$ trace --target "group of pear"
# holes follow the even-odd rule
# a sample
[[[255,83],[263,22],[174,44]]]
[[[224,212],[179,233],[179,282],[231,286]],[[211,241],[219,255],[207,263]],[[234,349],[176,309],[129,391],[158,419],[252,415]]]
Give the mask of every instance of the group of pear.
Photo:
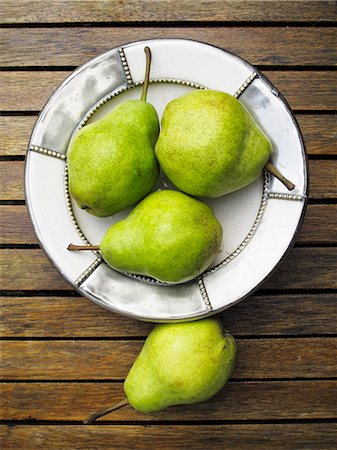
[[[214,198],[233,192],[255,181],[260,175],[272,152],[271,142],[257,124],[244,106],[234,97],[228,93],[212,90],[195,90],[172,100],[167,104],[162,117],[161,130],[156,109],[146,100],[148,87],[151,56],[150,49],[146,47],[146,72],[141,99],[124,101],[101,119],[83,127],[75,133],[70,143],[67,156],[70,194],[79,207],[94,215],[103,217],[112,215],[137,203],[127,218],[116,223],[108,229],[100,244],[100,251],[105,261],[115,270],[148,276],[165,283],[180,283],[196,278],[211,265],[220,250],[222,242],[222,228],[209,205],[194,197]],[[158,180],[160,167],[177,190],[167,189],[152,192]]]

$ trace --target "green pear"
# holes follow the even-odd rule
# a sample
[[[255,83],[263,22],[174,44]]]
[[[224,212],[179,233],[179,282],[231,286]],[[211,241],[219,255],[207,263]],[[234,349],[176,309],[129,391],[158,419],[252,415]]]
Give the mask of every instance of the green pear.
[[[115,224],[107,231],[100,244],[101,253],[105,261],[113,268],[120,271],[149,276],[166,283],[180,283],[195,278],[210,266],[220,249],[222,238],[222,228],[209,206],[202,202],[178,191],[168,190],[153,192],[136,206],[127,218]]]
[[[110,408],[101,411],[92,415],[85,423],[88,424],[105,414],[128,404],[138,411],[145,413],[157,412],[174,405],[193,404],[203,402],[211,398],[224,387],[230,376],[235,364],[237,349],[235,340],[228,332],[224,331],[222,321],[218,316],[193,322],[165,324],[157,324],[150,333],[141,351],[130,370],[124,382],[124,388],[126,399]]]
[[[247,110],[235,97],[223,92],[211,90],[200,90],[188,93],[171,101],[166,107],[162,119],[162,129],[155,147],[155,152],[160,165],[173,184],[183,191],[193,196],[216,197],[232,192],[250,184],[258,178],[271,155],[272,149],[271,142],[259,127]]]
[[[210,207],[201,201],[180,192],[171,190],[164,190],[154,192],[141,201],[132,211],[127,218],[112,225],[105,234],[99,246],[79,246],[70,244],[67,250],[100,250],[103,258],[107,264],[117,271],[149,276],[166,283],[181,283],[195,278],[209,267],[220,250],[222,239],[222,227]]]
[[[159,171],[158,163],[154,153],[154,146],[159,134],[159,121],[156,111],[152,105],[146,101],[150,62],[150,51],[147,46],[147,68],[142,98],[138,100],[128,100],[115,107],[112,111],[98,121],[83,127],[75,134],[70,143],[67,156],[69,179],[69,190],[79,207],[94,215],[105,217],[116,213],[130,206],[148,194],[157,182]]]

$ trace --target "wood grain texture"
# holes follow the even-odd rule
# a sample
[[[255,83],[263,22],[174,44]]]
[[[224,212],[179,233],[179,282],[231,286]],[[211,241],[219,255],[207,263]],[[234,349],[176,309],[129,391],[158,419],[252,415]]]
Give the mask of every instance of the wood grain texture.
[[[322,199],[337,198],[337,160],[309,160],[310,185],[309,198]],[[24,161],[0,161],[0,200],[24,200]]]
[[[0,333],[3,338],[57,337],[68,338],[136,337],[141,338],[146,337],[152,328],[152,324],[130,319],[116,314],[98,306],[83,297],[16,297],[0,297],[0,305],[2,312],[2,319],[0,323]],[[275,295],[253,296],[248,298],[222,313],[225,328],[236,336],[261,336],[324,335],[335,334],[337,321],[336,294],[298,294],[294,295]]]
[[[337,155],[337,114],[319,116],[315,114],[297,114],[296,117],[303,135],[306,150],[309,155]]]
[[[0,205],[0,245],[17,244],[36,244],[38,243],[28,211],[24,205]]]
[[[153,414],[142,414],[135,411],[132,407],[128,406],[104,417],[99,421],[178,421],[183,423],[187,421],[206,422],[213,420],[264,420],[337,418],[337,404],[335,400],[337,393],[337,381],[324,381],[273,381],[251,382],[229,382],[216,396],[202,404],[172,407],[164,411]],[[124,396],[123,383],[96,383],[92,382],[78,383],[74,382],[59,383],[55,382],[39,383],[19,383],[13,382],[0,384],[0,395],[3,400],[0,406],[0,420],[21,420],[82,421],[90,414],[122,400]]]
[[[95,380],[103,379],[119,380],[124,379],[143,345],[143,341],[130,340],[55,340],[39,341],[31,340],[19,341],[11,340],[2,342],[2,364],[0,370],[1,379],[8,380]],[[237,339],[239,351],[237,364],[232,376],[235,379],[304,378],[308,379],[334,377],[337,369],[337,338],[331,337],[317,338]]]
[[[296,114],[304,139],[306,150],[309,155],[326,155],[333,156],[337,155],[337,148],[336,144],[337,136],[337,115],[333,114],[329,115],[309,114]],[[0,156],[22,156],[26,155],[27,147],[30,135],[36,121],[36,117],[32,116],[0,116]]]
[[[309,172],[310,180],[309,193],[309,197],[317,199],[320,198],[335,198],[337,193],[337,160],[330,160],[323,161],[313,160],[309,162]]]
[[[281,71],[265,70],[264,73],[285,97],[293,109],[298,110],[307,110],[332,111],[336,110],[336,99],[333,94],[337,81],[337,71],[328,70],[316,71]],[[2,111],[39,111],[47,101],[50,96],[71,72],[65,71],[13,71],[6,72],[0,72],[0,83],[7,88],[0,91],[0,102]]]
[[[312,204],[307,207],[305,218],[295,243],[318,244],[337,244],[337,229],[336,225],[337,211],[337,205],[332,204],[330,205],[320,205]]]
[[[298,66],[323,65],[327,66],[336,64],[335,49],[335,43],[337,39],[337,29],[332,27],[290,27],[286,28],[260,27],[233,27],[228,28],[223,27],[195,27],[191,28],[181,27],[116,27],[110,28],[104,27],[46,28],[0,29],[0,41],[6,50],[0,54],[0,66],[4,67],[45,66],[77,66],[111,49],[122,45],[127,42],[158,38],[167,38],[190,39],[208,43],[237,54],[254,65],[275,66]]]
[[[37,118],[34,116],[0,116],[0,156],[21,156],[26,155],[28,145],[30,136]]]
[[[333,450],[335,445],[337,430],[337,425],[333,423],[318,423],[314,424],[241,424],[203,425],[181,425],[177,426],[168,424],[162,425],[139,426],[135,425],[111,425],[91,426],[73,425],[69,426],[55,425],[8,426],[4,425],[0,427],[0,438],[6,450],[16,450],[21,447],[27,450],[60,450],[60,442],[63,450],[81,450],[89,448],[93,450],[100,450],[104,448],[111,448],[111,443],[120,450],[129,450],[133,448],[140,450],[152,450],[155,444],[156,449],[179,450],[183,448],[190,448],[194,450],[211,450],[215,449],[228,450],[324,450]]]
[[[114,3],[112,8],[110,2],[99,0],[64,1],[52,0],[48,3],[48,9],[42,8],[40,1],[22,0],[18,3],[14,0],[4,0],[0,12],[0,22],[5,23],[34,23],[101,22],[164,22],[185,21],[189,22],[208,21],[216,22],[223,21],[279,21],[283,22],[302,21],[335,21],[337,17],[333,0],[311,0],[303,2],[292,0],[281,2],[277,5],[267,0],[249,0],[239,2],[235,0],[205,0],[201,2],[195,2],[191,0],[186,0],[178,3],[173,0],[147,0],[140,2],[136,0],[125,0]]]
[[[271,278],[260,289],[278,290],[283,289],[337,289],[336,270],[337,248],[313,247],[315,248],[293,248],[286,259]],[[71,286],[63,279],[40,249],[5,249],[0,249],[0,262],[2,266],[0,280],[3,290],[72,290]]]
[[[0,200],[24,200],[24,161],[0,161]]]
[[[304,72],[298,71],[279,71],[264,71],[264,73],[274,85],[283,95],[292,109],[303,110],[313,109],[323,111],[336,110],[337,104],[336,94],[334,95],[337,78],[337,72],[331,71],[324,71],[318,72],[310,71]],[[312,95],[312,101],[308,100]]]
[[[42,290],[46,288],[49,290],[71,290],[73,289],[62,277],[56,270],[44,254],[40,249],[25,250],[19,249],[0,249],[0,259],[2,267],[0,278],[2,289],[7,290]]]

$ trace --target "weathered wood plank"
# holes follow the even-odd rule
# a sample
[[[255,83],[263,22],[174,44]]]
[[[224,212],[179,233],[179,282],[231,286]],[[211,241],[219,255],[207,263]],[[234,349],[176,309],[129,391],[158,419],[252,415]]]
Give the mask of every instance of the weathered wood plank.
[[[310,190],[309,194],[310,198],[319,199],[323,199],[336,198],[337,194],[337,160],[309,160],[310,178]],[[24,161],[0,161],[0,200],[24,200]]]
[[[198,405],[174,407],[155,414],[143,414],[136,412],[130,405],[104,417],[99,421],[162,421],[191,421],[206,422],[210,420],[269,420],[292,419],[319,419],[336,418],[337,412],[337,404],[335,400],[337,393],[337,381],[265,381],[261,382],[230,382],[214,397],[208,401]],[[0,395],[3,400],[0,406],[0,420],[43,420],[82,421],[91,413],[118,402],[124,397],[124,393],[122,383],[96,383],[92,382],[82,383],[59,383],[55,382],[41,383],[20,383],[14,382],[0,384]]]
[[[17,244],[36,244],[38,243],[26,206],[22,205],[0,205],[0,245]]]
[[[297,243],[316,244],[337,244],[337,229],[336,225],[337,211],[337,205],[320,205],[312,204],[307,207],[305,218],[296,241]]]
[[[313,109],[324,111],[335,110],[337,105],[336,101],[336,97],[333,93],[337,82],[337,72],[332,71],[312,72],[302,72],[264,71],[264,73],[287,100],[292,109],[304,110]],[[312,100],[308,101],[311,94]]]
[[[128,27],[103,28],[99,27],[51,28],[17,28],[0,30],[0,41],[6,50],[0,54],[0,66],[6,67],[35,66],[77,66],[105,52],[126,42],[157,38],[167,38],[190,39],[205,42],[230,51],[237,54],[255,65],[285,66],[308,65],[336,65],[335,48],[335,43],[337,39],[337,30],[332,27],[278,27],[237,27],[233,28],[217,27],[188,28],[184,27]]]
[[[311,155],[337,155],[337,148],[336,144],[337,136],[337,116],[334,114],[329,115],[309,114],[297,114],[296,117],[299,123],[305,142],[307,153]],[[21,156],[26,155],[27,147],[30,135],[36,120],[35,116],[0,116],[0,156]]]
[[[303,135],[307,153],[311,155],[337,155],[337,115],[334,114],[330,115],[302,114],[297,114],[296,116]]]
[[[336,100],[333,94],[337,81],[337,72],[328,70],[320,71],[269,71],[263,71],[267,77],[273,82],[276,87],[285,97],[293,109],[302,110],[311,110],[330,111],[336,109]],[[63,71],[36,71],[32,72],[26,71],[0,72],[0,83],[7,88],[0,91],[0,102],[2,111],[39,111],[47,101],[50,96],[70,73]]]
[[[21,447],[27,450],[60,450],[82,450],[86,448],[93,450],[100,450],[104,448],[111,448],[112,444],[120,450],[129,450],[133,448],[140,450],[152,450],[155,442],[156,449],[179,450],[190,447],[194,450],[234,450],[306,450],[310,449],[331,450],[335,447],[337,428],[336,423],[325,423],[301,424],[234,424],[186,426],[168,425],[111,425],[91,426],[73,425],[69,426],[57,425],[7,426],[3,424],[0,428],[0,438],[5,450],[16,450]]]
[[[2,161],[0,164],[0,200],[24,200],[24,161]]]
[[[337,289],[337,280],[335,275],[337,256],[337,248],[322,248],[293,248],[286,260],[271,278],[263,285],[262,289],[276,290],[285,289]],[[72,290],[71,286],[65,281],[48,260],[41,249],[0,249],[0,260],[2,267],[0,282],[3,290]]]
[[[113,22],[174,22],[178,21],[197,22],[203,22],[207,21],[218,22],[237,21],[241,22],[252,21],[278,21],[283,22],[302,21],[336,21],[336,12],[333,0],[311,0],[304,2],[293,0],[278,3],[277,7],[271,2],[267,0],[250,0],[242,2],[235,0],[208,0],[201,2],[194,2],[190,0],[178,3],[173,0],[146,0],[141,2],[134,0],[127,0],[114,3],[112,8],[110,2],[97,0],[65,1],[50,0],[47,9],[41,8],[41,3],[37,1],[21,0],[19,4],[14,0],[6,0],[2,5],[0,13],[0,22],[9,24],[24,23]]]
[[[26,155],[29,138],[37,118],[34,116],[0,116],[0,156],[21,156]]]
[[[317,199],[320,198],[335,198],[337,191],[337,160],[330,160],[321,161],[317,160],[313,160],[309,162],[310,185],[309,188],[309,197]]]
[[[10,340],[1,342],[2,352],[2,364],[0,370],[1,379],[8,380],[94,380],[104,379],[119,380],[124,379],[142,347],[143,341],[72,340],[21,341]],[[337,368],[337,338],[331,337],[322,338],[281,338],[241,339],[237,340],[239,349],[237,365],[233,373],[233,379],[304,378],[318,378],[335,377]]]
[[[96,305],[83,297],[0,297],[0,306],[2,310],[2,319],[0,323],[0,333],[2,337],[26,337],[60,337],[64,338],[91,337],[145,337],[152,328],[152,324],[130,319],[113,313]],[[308,294],[306,295],[283,295],[253,296],[222,313],[225,328],[236,336],[297,335],[328,334],[335,334],[337,321],[336,294]]]
[[[72,290],[72,288],[61,276],[40,249],[30,249],[26,250],[18,249],[2,249],[0,252],[0,259],[2,266],[0,277],[2,289],[7,290],[44,290],[45,288],[49,290]]]

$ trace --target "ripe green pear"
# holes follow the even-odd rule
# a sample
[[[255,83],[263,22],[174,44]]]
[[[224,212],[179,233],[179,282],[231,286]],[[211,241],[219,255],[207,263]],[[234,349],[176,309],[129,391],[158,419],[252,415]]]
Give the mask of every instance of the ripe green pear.
[[[209,318],[193,322],[170,324],[157,324],[149,335],[140,353],[129,372],[124,384],[124,388],[129,404],[139,411],[146,413],[156,412],[173,405],[190,404],[203,402],[214,396],[226,383],[229,378],[234,367],[236,355],[236,344],[234,338],[223,330],[222,321],[218,318]]]
[[[173,184],[183,191],[191,195],[209,197],[218,197],[239,189],[255,181],[260,175],[272,152],[272,146],[270,141],[260,128],[246,109],[235,97],[223,92],[211,90],[201,90],[188,93],[171,101],[166,107],[162,119],[162,129],[155,147],[155,153],[162,168]]]
[[[116,213],[130,206],[141,199],[149,193],[156,183],[159,175],[159,167],[154,152],[154,146],[159,134],[159,119],[153,106],[146,101],[147,83],[144,83],[145,89],[140,100],[128,100],[114,108],[111,112],[98,121],[85,126],[76,132],[70,143],[67,156],[69,179],[69,190],[79,207],[94,215],[105,217]],[[147,82],[149,74],[149,56],[147,56]]]
[[[180,283],[195,278],[210,266],[220,249],[222,238],[222,229],[221,225],[214,215],[212,209],[204,203],[181,192],[170,190],[162,190],[150,194],[135,207],[126,219],[118,222],[110,227],[101,241],[100,250],[105,261],[113,268],[119,271],[149,276],[166,283]]]
[[[125,399],[113,406],[91,415],[84,423],[89,424],[104,415],[128,404],[138,411],[145,413],[154,413],[174,405],[193,404],[203,402],[211,398],[225,386],[234,368],[237,354],[237,348],[235,340],[228,332],[224,330],[222,321],[218,316],[192,322],[165,324],[157,324],[147,338],[141,351],[130,370],[124,382]]]

